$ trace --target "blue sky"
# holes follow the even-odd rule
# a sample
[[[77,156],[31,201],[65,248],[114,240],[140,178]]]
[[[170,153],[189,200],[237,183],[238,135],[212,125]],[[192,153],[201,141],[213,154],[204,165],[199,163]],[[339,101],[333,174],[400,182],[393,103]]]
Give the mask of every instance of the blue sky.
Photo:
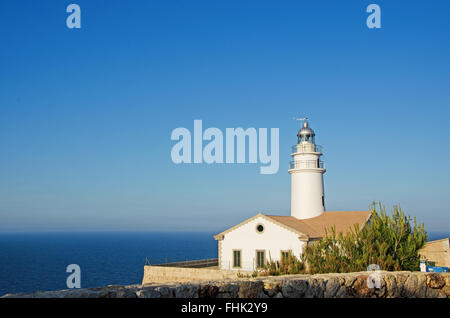
[[[257,213],[290,214],[290,177],[287,172],[290,148],[296,141],[297,124],[292,117],[308,116],[326,155],[325,193],[327,210],[365,210],[373,200],[382,201],[388,208],[399,203],[407,214],[417,217],[431,231],[448,231],[450,224],[449,114],[450,50],[448,14],[450,5],[449,1],[215,1],[80,1],[7,1],[0,2],[0,230],[197,230],[220,231]],[[193,128],[193,119],[202,119],[204,127],[280,128],[280,169],[276,175],[260,175],[259,164],[223,165],[176,165],[172,163],[170,133],[177,127]],[[66,27],[66,5],[78,3],[82,11],[82,28],[74,31]],[[382,29],[371,30],[366,27],[366,6],[375,2],[381,6]]]

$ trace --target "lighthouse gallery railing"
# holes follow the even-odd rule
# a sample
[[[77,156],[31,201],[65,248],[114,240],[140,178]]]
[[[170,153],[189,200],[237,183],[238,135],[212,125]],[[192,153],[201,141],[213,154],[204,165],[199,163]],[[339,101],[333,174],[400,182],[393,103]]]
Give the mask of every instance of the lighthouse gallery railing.
[[[312,143],[298,143],[300,144],[293,145],[291,148],[291,153],[311,152],[322,153],[323,153],[323,147],[319,145],[316,145]]]
[[[295,161],[291,161],[289,164],[289,168],[291,169],[308,168],[319,168],[324,169],[325,167],[325,165],[323,161],[319,160],[299,160]]]

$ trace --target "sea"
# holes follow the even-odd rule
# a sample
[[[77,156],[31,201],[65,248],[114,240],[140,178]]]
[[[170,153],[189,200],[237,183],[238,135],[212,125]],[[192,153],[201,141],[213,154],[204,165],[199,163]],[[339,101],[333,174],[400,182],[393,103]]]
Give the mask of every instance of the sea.
[[[66,280],[71,273],[66,272],[67,266],[71,264],[79,264],[81,271],[81,287],[85,288],[112,285],[140,284],[143,274],[143,267],[147,260],[151,264],[200,259],[217,258],[217,243],[212,236],[218,233],[198,232],[149,233],[145,232],[82,232],[75,233],[59,232],[57,233],[0,233],[0,296],[9,293],[29,293],[37,291],[67,289]],[[449,232],[428,232],[428,240],[433,240],[449,237]]]
[[[0,296],[9,293],[27,293],[44,290],[52,290],[67,289],[66,280],[71,273],[66,272],[67,266],[71,264],[79,264],[81,271],[81,288],[100,287],[100,286],[138,284],[142,282],[143,268],[147,259],[150,264],[159,264],[169,262],[200,259],[217,258],[217,242],[213,237],[216,233],[201,232],[191,233],[176,232],[172,233],[123,232],[60,233],[0,233]]]

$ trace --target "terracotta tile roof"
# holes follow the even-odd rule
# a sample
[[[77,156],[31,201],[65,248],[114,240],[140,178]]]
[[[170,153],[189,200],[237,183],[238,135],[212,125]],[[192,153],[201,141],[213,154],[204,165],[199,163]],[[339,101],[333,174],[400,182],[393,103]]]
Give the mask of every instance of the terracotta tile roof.
[[[296,218],[291,216],[265,215],[269,218],[287,227],[310,237],[318,237],[319,233],[315,231],[312,227],[308,226],[307,224]]]
[[[304,234],[311,238],[321,238],[325,236],[325,231],[333,226],[335,226],[337,233],[341,232],[345,234],[349,232],[353,228],[355,224],[358,224],[361,229],[371,215],[371,211],[328,211],[317,217],[313,218],[300,220],[291,216],[287,216],[265,215],[275,221]]]

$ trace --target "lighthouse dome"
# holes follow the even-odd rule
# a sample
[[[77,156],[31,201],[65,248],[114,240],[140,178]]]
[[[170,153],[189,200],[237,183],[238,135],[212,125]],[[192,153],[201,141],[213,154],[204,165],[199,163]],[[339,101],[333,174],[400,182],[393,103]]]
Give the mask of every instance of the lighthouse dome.
[[[307,142],[314,142],[315,133],[314,133],[313,129],[310,128],[307,120],[306,119],[302,126],[297,135],[298,139],[298,142],[306,141]]]

